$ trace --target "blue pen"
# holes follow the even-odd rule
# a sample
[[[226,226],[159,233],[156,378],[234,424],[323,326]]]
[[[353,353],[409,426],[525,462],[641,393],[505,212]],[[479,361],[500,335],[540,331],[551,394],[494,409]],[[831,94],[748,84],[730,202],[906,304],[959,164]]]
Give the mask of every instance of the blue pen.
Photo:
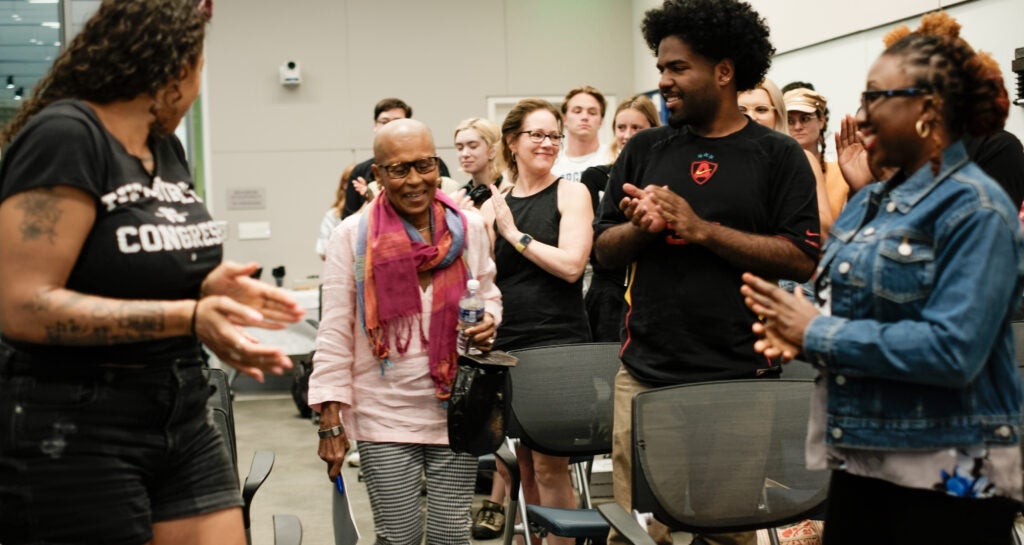
[[[341,475],[339,474],[336,478],[335,482],[338,492],[344,496],[345,492],[343,480]]]

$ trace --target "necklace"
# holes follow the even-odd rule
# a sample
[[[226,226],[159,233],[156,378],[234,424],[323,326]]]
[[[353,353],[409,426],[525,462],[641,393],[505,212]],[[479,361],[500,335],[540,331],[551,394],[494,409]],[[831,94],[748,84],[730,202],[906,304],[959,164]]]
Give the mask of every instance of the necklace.
[[[430,226],[429,225],[422,228],[420,228],[416,229],[420,232],[425,232],[429,230],[430,228]]]

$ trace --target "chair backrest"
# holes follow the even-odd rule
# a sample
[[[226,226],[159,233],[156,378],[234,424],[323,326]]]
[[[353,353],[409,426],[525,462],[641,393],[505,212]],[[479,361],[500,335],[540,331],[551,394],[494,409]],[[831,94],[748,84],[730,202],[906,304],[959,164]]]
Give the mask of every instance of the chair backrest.
[[[231,457],[232,463],[235,464],[237,474],[237,448],[235,438],[232,397],[229,379],[224,370],[216,368],[209,368],[205,370],[212,390],[208,404],[211,414],[211,420],[214,426],[221,434]]]
[[[650,390],[637,394],[633,400],[633,510],[653,513],[657,519],[674,529],[705,533],[741,531],[773,527],[803,519],[821,508],[827,495],[828,472],[806,470],[804,448],[813,382],[808,380],[762,379],[697,383]]]
[[[1024,321],[1014,320],[1011,324],[1014,339],[1015,355],[1016,362],[1019,367],[1024,367]]]
[[[512,352],[520,360],[508,373],[508,414],[506,420],[523,444],[542,453],[559,456],[569,456],[603,454],[611,451],[611,433],[613,413],[614,379],[620,366],[619,343],[589,343],[531,348]]]

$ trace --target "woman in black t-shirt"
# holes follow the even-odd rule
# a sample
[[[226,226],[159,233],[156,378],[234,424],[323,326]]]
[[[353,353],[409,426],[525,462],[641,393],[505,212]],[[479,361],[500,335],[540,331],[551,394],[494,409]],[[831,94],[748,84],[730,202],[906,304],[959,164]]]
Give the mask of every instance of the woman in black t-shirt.
[[[260,381],[266,371],[279,374],[291,364],[281,349],[259,345],[242,327],[278,328],[301,317],[302,309],[283,292],[248,277],[257,266],[222,263],[222,236],[193,186],[182,146],[172,133],[198,94],[206,23],[212,14],[211,2],[190,0],[106,0],[37,86],[35,95],[0,136],[0,145],[7,145],[0,170],[0,400],[0,541],[6,545],[41,542],[84,543],[245,543],[236,473],[220,434],[207,421],[208,388],[199,341],[225,362]]]

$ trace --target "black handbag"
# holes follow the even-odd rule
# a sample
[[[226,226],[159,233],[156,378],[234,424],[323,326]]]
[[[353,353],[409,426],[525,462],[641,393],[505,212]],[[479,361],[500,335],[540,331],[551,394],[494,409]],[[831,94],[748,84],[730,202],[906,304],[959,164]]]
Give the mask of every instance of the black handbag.
[[[508,368],[516,364],[517,358],[501,351],[494,351],[483,355],[459,355],[458,367],[447,409],[449,446],[452,450],[477,456],[493,453],[500,445],[505,435],[506,384]]]

